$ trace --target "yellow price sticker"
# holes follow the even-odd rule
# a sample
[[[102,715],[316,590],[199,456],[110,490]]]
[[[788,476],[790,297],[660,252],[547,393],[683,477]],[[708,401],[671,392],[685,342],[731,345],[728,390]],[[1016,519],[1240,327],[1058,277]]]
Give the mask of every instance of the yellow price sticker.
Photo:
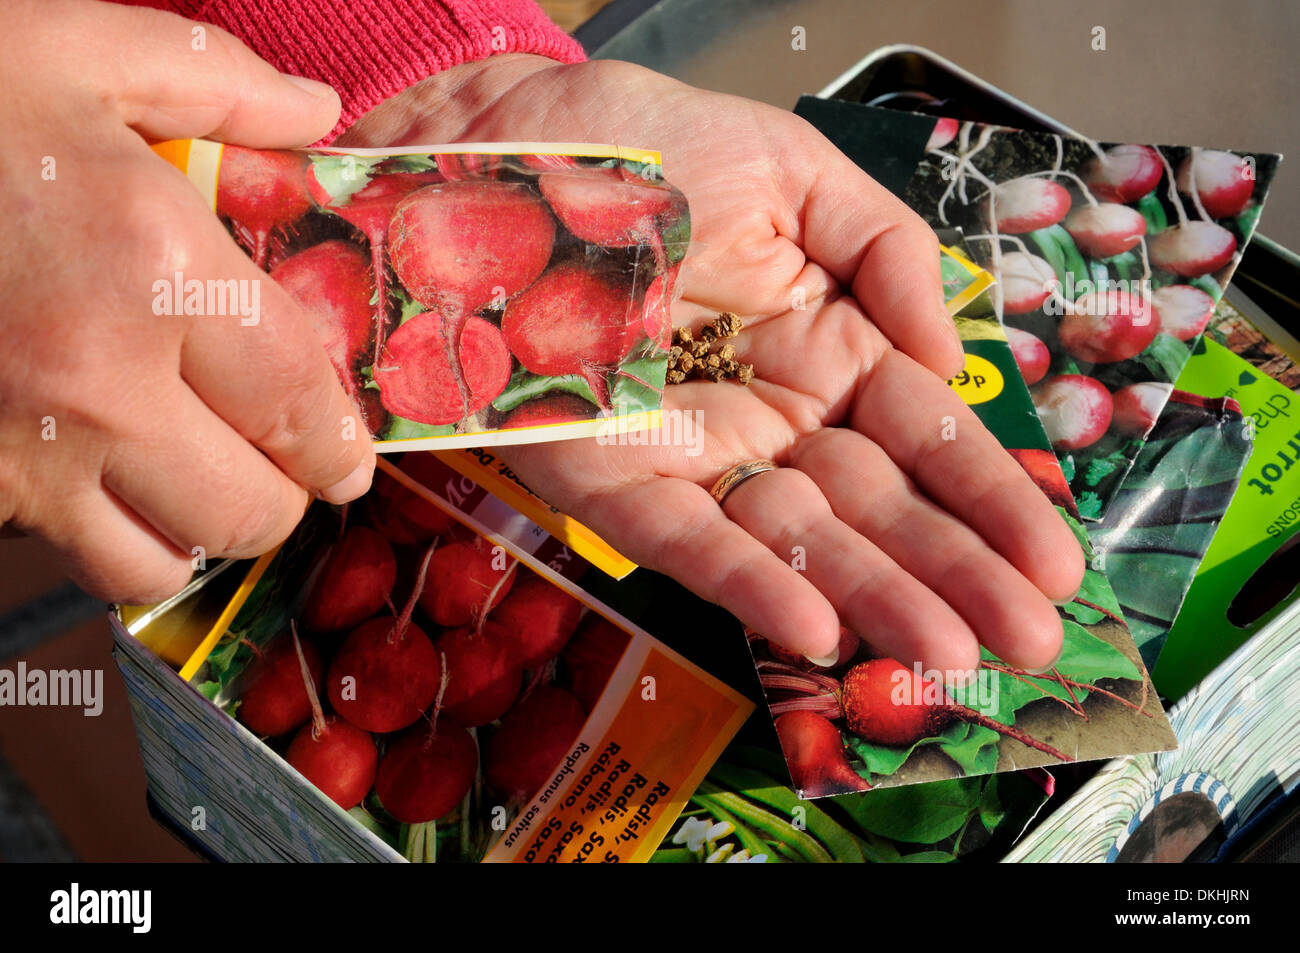
[[[963,370],[948,380],[948,384],[967,405],[974,405],[992,400],[1002,392],[1005,382],[1002,374],[992,362],[978,355],[967,353]]]

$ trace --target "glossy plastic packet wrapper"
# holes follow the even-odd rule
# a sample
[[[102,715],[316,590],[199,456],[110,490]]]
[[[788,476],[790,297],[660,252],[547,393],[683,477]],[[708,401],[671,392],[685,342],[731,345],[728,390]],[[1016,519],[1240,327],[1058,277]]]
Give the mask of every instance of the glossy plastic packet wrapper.
[[[345,389],[360,410],[357,431],[367,431],[384,451],[527,443],[658,427],[666,369],[673,282],[689,241],[689,215],[684,197],[662,179],[658,152],[610,146],[536,143],[406,147],[399,150],[258,151],[198,139],[155,144],[156,151],[194,181],[240,246],[315,318],[317,331]],[[236,316],[247,327],[259,323],[261,294],[254,282],[201,280],[178,273],[154,284],[154,309],[161,314]]]
[[[1225,397],[1205,397],[1164,386],[1168,396],[1134,464],[1118,490],[1103,520],[1088,526],[1089,537],[1110,580],[1126,621],[1149,669],[1153,669],[1174,620],[1219,525],[1233,499],[1251,451],[1250,429],[1236,401]]]

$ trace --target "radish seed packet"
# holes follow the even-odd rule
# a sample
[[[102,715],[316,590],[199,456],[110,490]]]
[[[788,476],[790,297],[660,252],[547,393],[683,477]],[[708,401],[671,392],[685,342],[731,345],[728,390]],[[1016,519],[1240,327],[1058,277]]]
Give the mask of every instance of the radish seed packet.
[[[1086,521],[1102,520],[1153,429],[1176,378],[1203,334],[1254,230],[1280,157],[1269,153],[1240,153],[1184,147],[1108,143],[968,122],[938,124],[903,198],[933,226],[958,228],[975,260],[997,277],[996,305],[1038,412]]]
[[[996,276],[995,306],[1084,520],[1101,520],[1164,406],[1170,388],[1200,338],[1255,229],[1280,158],[1279,154],[1098,141],[943,118],[805,95],[795,108],[869,173],[905,201],[937,231],[951,230],[962,236],[971,258]]]

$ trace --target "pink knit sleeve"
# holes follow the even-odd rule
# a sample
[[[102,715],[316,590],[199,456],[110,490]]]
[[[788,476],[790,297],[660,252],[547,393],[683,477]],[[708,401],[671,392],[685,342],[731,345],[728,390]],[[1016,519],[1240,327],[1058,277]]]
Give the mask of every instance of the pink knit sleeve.
[[[340,122],[328,138],[333,138],[374,106],[426,77],[463,63],[480,60],[499,52],[537,53],[567,64],[585,59],[580,45],[551,22],[531,0],[338,0],[123,0],[128,3],[167,10],[228,29],[279,70],[327,82],[339,92],[343,106]]]

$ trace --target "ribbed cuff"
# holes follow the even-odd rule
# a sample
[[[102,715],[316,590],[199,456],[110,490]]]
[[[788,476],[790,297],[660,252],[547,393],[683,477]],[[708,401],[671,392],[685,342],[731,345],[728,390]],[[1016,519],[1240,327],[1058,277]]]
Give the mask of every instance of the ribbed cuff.
[[[334,0],[211,0],[207,3],[172,0],[171,9],[227,29],[281,71],[320,80],[334,86],[342,100],[341,120],[326,139],[331,140],[379,103],[427,77],[460,64],[481,60],[494,54],[512,52],[539,54],[567,64],[586,59],[580,45],[556,26],[529,0],[366,0],[344,4]]]

